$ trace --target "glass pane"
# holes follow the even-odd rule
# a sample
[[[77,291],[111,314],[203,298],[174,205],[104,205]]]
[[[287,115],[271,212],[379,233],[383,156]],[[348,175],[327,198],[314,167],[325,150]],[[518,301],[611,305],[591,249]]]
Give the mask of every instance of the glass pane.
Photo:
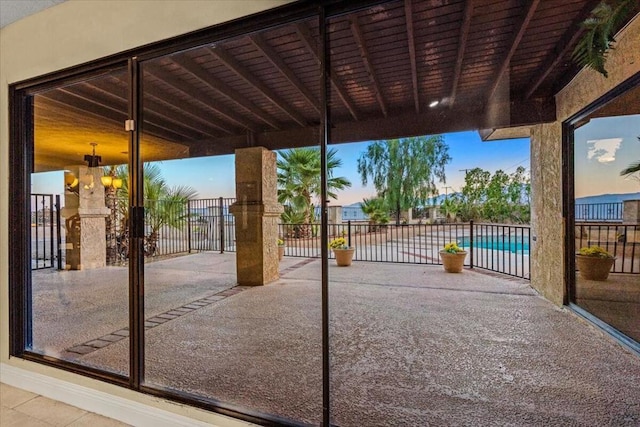
[[[575,243],[578,254],[575,259],[577,269],[574,302],[594,315],[635,340],[640,342],[640,295],[637,290],[640,279],[640,200],[638,162],[640,158],[640,112],[637,107],[640,96],[640,87],[636,87],[595,112],[579,124],[574,133],[575,173]],[[587,254],[596,256],[581,256]]]
[[[116,70],[100,76],[34,95],[34,124],[35,154],[34,172],[31,177],[32,251],[32,308],[33,318],[31,351],[124,375],[129,373],[127,239],[125,210],[121,199],[126,197],[129,134],[123,128],[128,108],[128,84],[126,70]]]
[[[298,281],[290,271],[303,261],[314,261],[291,244],[286,233],[290,226],[279,224],[283,208],[278,197],[277,162],[287,151],[275,151],[296,146],[312,146],[318,143],[318,63],[302,42],[298,31],[314,32],[311,22],[299,22],[156,59],[142,64],[144,95],[142,154],[145,182],[145,346],[145,384],[194,396],[230,408],[264,417],[318,423],[321,418],[321,330],[319,281]],[[305,201],[303,209],[296,205],[306,223],[290,227],[308,231],[304,238],[317,241],[317,226],[309,224],[314,213],[313,207]],[[319,161],[310,165],[318,170],[304,178],[319,182]],[[283,259],[278,261],[278,240],[287,242]],[[318,204],[314,194],[311,203]]]

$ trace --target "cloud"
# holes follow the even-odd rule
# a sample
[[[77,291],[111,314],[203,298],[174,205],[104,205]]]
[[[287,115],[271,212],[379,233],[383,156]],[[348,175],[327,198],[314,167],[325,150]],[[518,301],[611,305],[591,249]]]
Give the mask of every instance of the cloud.
[[[587,155],[589,160],[594,159],[601,163],[609,163],[615,161],[615,156],[617,151],[620,147],[623,138],[608,138],[610,139],[588,140],[587,142],[588,150]]]

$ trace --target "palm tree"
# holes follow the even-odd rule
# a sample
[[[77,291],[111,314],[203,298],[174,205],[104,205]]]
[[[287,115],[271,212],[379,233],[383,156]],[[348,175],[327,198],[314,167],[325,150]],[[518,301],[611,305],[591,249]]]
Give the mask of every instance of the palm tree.
[[[310,224],[314,218],[314,206],[312,202],[313,198],[321,196],[321,160],[319,148],[297,148],[281,152],[277,164],[278,172],[277,176],[278,184],[278,202],[290,208],[289,215],[293,212],[302,214],[302,224]],[[351,182],[343,177],[334,177],[334,170],[342,165],[342,161],[336,157],[337,152],[334,148],[327,151],[327,172],[328,176],[327,185],[329,198],[337,199],[336,191],[342,190],[351,186]],[[304,227],[303,235],[308,235],[309,227]]]
[[[143,182],[145,206],[145,224],[150,230],[145,240],[146,246],[145,251],[147,255],[156,255],[160,229],[164,226],[176,228],[183,228],[188,218],[188,201],[196,197],[198,193],[190,186],[178,186],[170,187],[163,178],[160,165],[152,163],[145,163],[143,169]],[[114,174],[123,180],[119,209],[123,219],[123,228],[125,236],[128,222],[128,174],[125,166],[116,166]]]
[[[389,209],[384,198],[378,197],[374,197],[376,198],[364,199],[361,205],[362,212],[369,216],[369,231],[374,232],[378,229],[378,226],[383,226],[389,223],[390,219],[389,213]]]

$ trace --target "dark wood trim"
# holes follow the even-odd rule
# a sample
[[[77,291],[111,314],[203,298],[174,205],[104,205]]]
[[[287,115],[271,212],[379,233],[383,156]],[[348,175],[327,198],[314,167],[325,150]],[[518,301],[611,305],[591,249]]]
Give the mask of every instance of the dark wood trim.
[[[270,45],[264,40],[260,34],[253,34],[248,37],[259,52],[284,76],[291,85],[295,87],[298,91],[317,112],[320,113],[319,103],[316,98],[297,77],[293,71],[289,68]]]
[[[387,108],[385,103],[383,94],[381,90],[381,86],[378,81],[370,56],[363,33],[358,22],[358,17],[355,15],[350,18],[350,24],[353,35],[359,50],[361,59],[368,74],[372,90],[377,100],[384,117],[387,117]]]
[[[473,14],[474,8],[473,0],[466,0],[465,7],[463,14],[463,20],[459,35],[457,56],[454,70],[449,106],[453,107],[457,93],[458,84],[462,71],[462,66],[464,58],[470,26],[471,26],[471,19]]]
[[[192,99],[204,105],[209,109],[214,111],[228,121],[239,127],[257,132],[261,129],[253,123],[249,121],[243,116],[231,111],[223,104],[216,101],[184,82],[174,79],[172,75],[164,71],[158,70],[150,70],[151,66],[143,64],[144,72],[152,76],[156,79],[170,86],[186,95]],[[155,93],[159,97],[164,97],[159,88]],[[222,126],[229,126],[228,123]]]
[[[411,67],[412,81],[412,89],[414,100],[414,104],[416,113],[420,113],[419,85],[418,87],[417,68],[416,55],[415,40],[413,22],[413,15],[412,0],[405,0],[404,4],[405,8],[405,19],[407,31],[408,45],[409,55]]]
[[[245,67],[232,57],[225,49],[219,46],[207,47],[207,51],[221,62],[252,87],[262,94],[271,104],[286,114],[297,123],[302,126],[306,125],[307,120],[303,117],[292,108],[280,97],[256,77]]]
[[[502,60],[501,64],[493,78],[493,82],[488,92],[487,99],[491,100],[494,96],[505,74],[509,68],[511,60],[518,47],[520,42],[530,23],[541,0],[531,0],[531,1],[525,13],[523,13],[519,21],[513,26],[516,30],[510,43],[509,44],[510,48],[505,56]]]
[[[526,90],[524,99],[529,99],[550,73],[555,69],[565,56],[569,49],[575,42],[583,34],[584,30],[581,24],[588,17],[591,12],[601,0],[592,0],[586,4],[573,21],[570,27],[565,32],[556,46],[547,56],[540,67],[533,72],[532,77],[537,76]]]
[[[344,86],[340,81],[335,70],[331,69],[331,73],[328,77],[340,100],[349,111],[354,120],[358,121],[358,114],[355,106],[349,96],[347,91]],[[303,23],[296,24],[296,29],[301,39],[304,43],[309,53],[311,53],[318,65],[322,64],[323,61],[318,52],[318,48],[308,27]]]
[[[282,127],[274,118],[259,108],[251,101],[209,73],[199,65],[190,61],[183,56],[176,55],[171,57],[171,61],[176,64],[195,78],[202,83],[215,91],[230,102],[239,106],[266,124],[275,129],[281,129]]]

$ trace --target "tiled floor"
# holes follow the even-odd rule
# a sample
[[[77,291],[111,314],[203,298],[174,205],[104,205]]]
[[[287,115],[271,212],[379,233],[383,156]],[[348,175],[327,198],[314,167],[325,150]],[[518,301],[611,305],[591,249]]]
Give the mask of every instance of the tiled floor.
[[[118,427],[127,425],[112,419],[71,406],[24,390],[0,383],[0,427],[39,427],[62,426],[78,427],[82,426],[101,427]]]

